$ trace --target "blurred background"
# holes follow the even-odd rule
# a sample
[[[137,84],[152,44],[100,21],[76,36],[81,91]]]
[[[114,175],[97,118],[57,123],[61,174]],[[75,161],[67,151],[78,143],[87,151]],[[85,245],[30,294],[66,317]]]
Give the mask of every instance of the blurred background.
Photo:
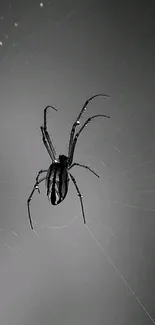
[[[69,0],[37,1],[1,0],[0,6],[0,204],[0,325],[47,325],[51,324],[94,325],[138,325],[155,324],[155,147],[155,93],[154,89],[155,63],[155,44],[154,40],[155,24],[155,1],[150,1]],[[91,122],[79,137],[75,152],[74,161],[88,165],[100,174],[100,180],[84,168],[74,167],[72,171],[83,196],[87,227],[83,223],[80,202],[73,184],[71,182],[67,198],[58,206],[52,206],[47,199],[44,182],[40,186],[41,195],[36,192],[31,202],[31,211],[34,222],[34,233],[29,226],[27,211],[27,199],[32,189],[38,170],[48,168],[51,162],[47,152],[42,142],[40,127],[43,123],[43,111],[46,105],[54,105],[59,111],[48,110],[48,129],[58,154],[67,154],[68,143],[71,127],[85,100],[97,93],[110,94],[110,99],[96,98],[89,106],[81,122],[93,114],[109,114],[111,119],[97,119]]]

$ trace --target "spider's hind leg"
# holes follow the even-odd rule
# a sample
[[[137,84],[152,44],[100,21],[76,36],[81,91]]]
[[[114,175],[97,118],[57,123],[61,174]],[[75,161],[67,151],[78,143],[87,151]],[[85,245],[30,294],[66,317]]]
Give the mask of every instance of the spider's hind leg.
[[[75,179],[71,173],[69,173],[70,176],[72,181],[73,181],[74,184],[77,191],[78,195],[79,196],[81,205],[83,218],[84,222],[85,225],[86,223],[86,221],[85,216],[83,203],[82,196],[78,187]]]
[[[28,213],[30,225],[32,230],[33,230],[33,226],[31,217],[30,208],[30,202],[36,189],[38,189],[38,185],[47,178],[45,177],[43,177],[43,178],[39,180],[37,179],[32,190],[32,191],[27,201]],[[41,173],[41,171],[40,171],[37,176],[37,178],[38,178]]]

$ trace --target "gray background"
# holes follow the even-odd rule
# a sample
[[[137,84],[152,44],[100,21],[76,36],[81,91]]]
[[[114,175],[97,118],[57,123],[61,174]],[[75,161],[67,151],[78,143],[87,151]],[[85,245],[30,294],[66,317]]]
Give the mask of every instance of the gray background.
[[[0,8],[0,207],[0,325],[81,324],[132,325],[155,324],[155,169],[155,95],[154,86],[155,64],[155,1],[94,1],[70,0],[44,1],[41,8],[39,1],[21,1],[1,1]],[[26,201],[34,183],[37,171],[50,165],[50,160],[42,141],[39,127],[43,122],[43,108],[50,104],[58,107],[58,112],[48,111],[49,130],[58,153],[66,153],[71,126],[86,98],[100,92],[108,93],[112,98],[105,100],[99,97],[90,105],[83,119],[97,113],[110,114],[111,120],[96,119],[81,134],[75,151],[75,160],[90,166],[100,174],[100,179],[80,167],[75,167],[72,171],[83,195],[87,222],[87,228],[83,224],[80,205],[74,186],[70,184],[68,196],[63,203],[56,207],[51,206],[47,199],[44,184],[40,186],[41,194],[35,194],[32,203],[32,217],[35,222],[35,232],[31,231],[28,222]]]

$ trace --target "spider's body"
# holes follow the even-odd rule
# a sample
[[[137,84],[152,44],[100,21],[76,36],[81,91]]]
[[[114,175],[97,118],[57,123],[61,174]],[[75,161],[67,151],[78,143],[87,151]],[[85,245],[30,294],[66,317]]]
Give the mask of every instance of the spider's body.
[[[57,109],[52,106],[47,106],[44,110],[44,125],[40,127],[42,134],[42,139],[45,146],[52,161],[52,163],[48,169],[39,171],[32,191],[27,201],[29,219],[32,230],[33,226],[30,211],[30,202],[34,193],[37,188],[40,194],[40,191],[38,185],[43,181],[45,181],[47,191],[47,195],[52,205],[57,205],[61,203],[65,198],[67,194],[69,181],[71,179],[74,184],[80,199],[84,223],[86,223],[84,209],[83,205],[82,196],[79,189],[75,179],[69,170],[74,166],[79,166],[87,169],[99,178],[99,175],[94,172],[91,168],[85,165],[73,162],[73,160],[76,143],[80,134],[90,121],[95,118],[100,117],[110,118],[109,116],[101,114],[94,115],[87,119],[85,123],[80,127],[79,131],[75,135],[75,130],[80,124],[80,120],[90,101],[99,96],[108,97],[108,95],[98,94],[88,99],[84,104],[77,118],[72,127],[70,135],[69,145],[68,152],[68,156],[63,155],[59,155],[59,159],[56,159],[56,152],[47,130],[47,120],[46,122],[47,109],[50,107],[57,111]],[[46,173],[46,176],[40,179],[39,178],[42,173]]]

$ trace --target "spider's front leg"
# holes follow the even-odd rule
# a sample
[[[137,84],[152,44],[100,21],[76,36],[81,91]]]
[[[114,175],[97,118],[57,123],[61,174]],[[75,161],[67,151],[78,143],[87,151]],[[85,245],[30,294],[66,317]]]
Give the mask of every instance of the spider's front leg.
[[[86,100],[76,120],[73,125],[71,130],[69,144],[68,155],[70,158],[73,143],[75,132],[76,127],[80,124],[80,119],[85,111],[89,103],[95,98],[101,96],[107,98],[111,96],[104,94],[97,94],[90,97],[90,98]]]
[[[40,129],[41,129],[43,142],[53,162],[56,158],[56,152],[52,142],[50,138],[49,134],[47,130],[47,110],[49,107],[55,109],[53,110],[57,111],[57,109],[50,105],[48,105],[44,110],[44,126],[41,126]]]

